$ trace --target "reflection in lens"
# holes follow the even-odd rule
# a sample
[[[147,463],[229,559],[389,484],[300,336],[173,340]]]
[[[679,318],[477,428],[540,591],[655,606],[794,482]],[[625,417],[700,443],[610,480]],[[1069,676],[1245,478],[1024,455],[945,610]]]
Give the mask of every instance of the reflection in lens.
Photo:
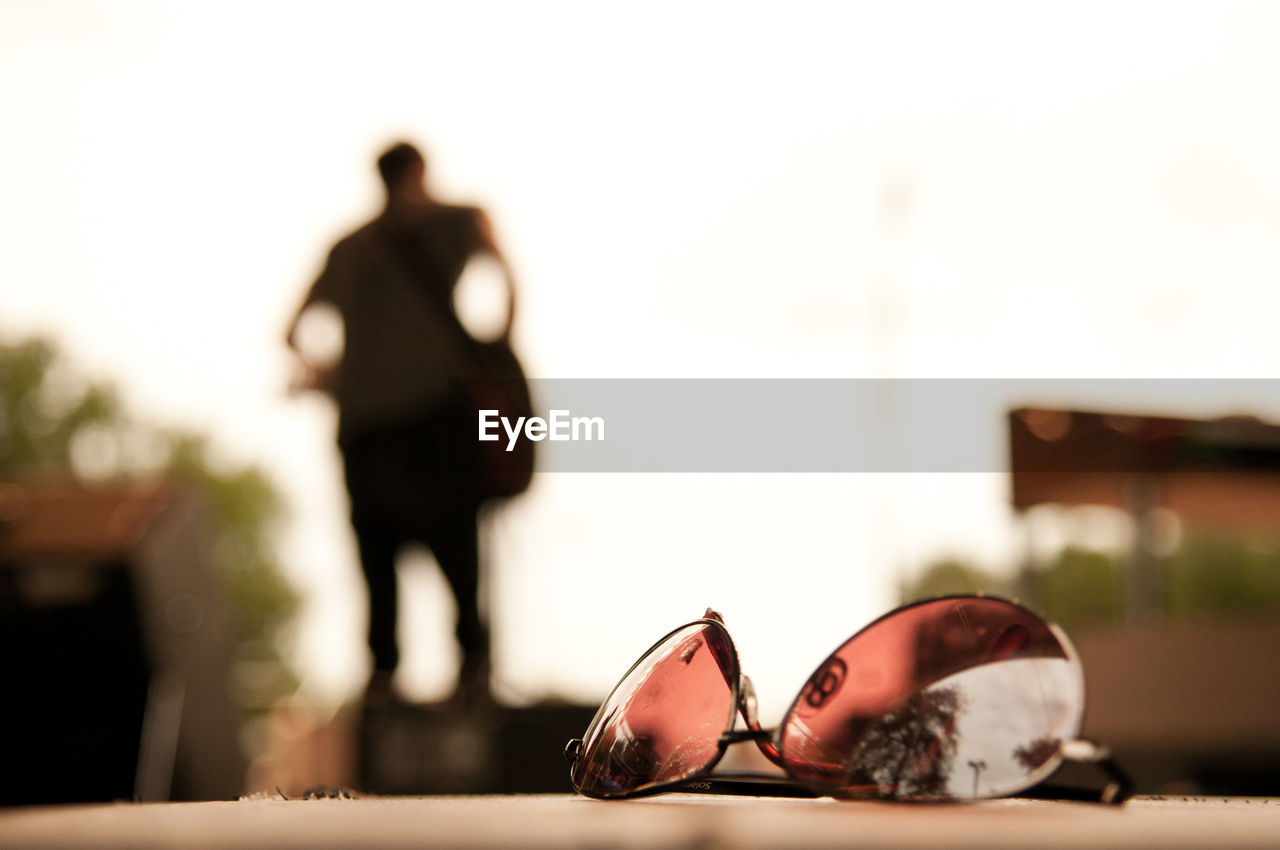
[[[719,738],[730,726],[737,696],[730,682],[738,682],[736,654],[724,628],[716,623],[695,623],[675,631],[646,654],[626,676],[602,706],[585,735],[580,758],[574,763],[570,777],[579,792],[593,796],[613,796],[678,781],[709,767],[720,754]]]
[[[984,797],[1015,793],[1033,783],[1057,766],[1060,743],[1076,737],[1083,697],[1075,662],[1064,658],[1025,658],[972,668],[934,686],[954,688],[965,703],[955,730],[956,753],[943,794],[961,797]]]
[[[956,753],[955,729],[958,715],[964,705],[961,694],[954,687],[926,689],[914,694],[900,706],[869,724],[850,760],[843,784],[858,788],[876,788],[878,793],[901,797],[935,797],[947,794],[947,781]]]
[[[1077,735],[1083,707],[1082,675],[1074,652],[1062,632],[1016,604],[997,599],[957,597],[920,604],[887,616],[848,640],[813,675],[783,721],[780,746],[785,767],[793,776],[837,795],[912,798],[986,797],[1015,793],[1040,781],[1059,765],[1059,743]],[[832,669],[844,671],[833,688]]]

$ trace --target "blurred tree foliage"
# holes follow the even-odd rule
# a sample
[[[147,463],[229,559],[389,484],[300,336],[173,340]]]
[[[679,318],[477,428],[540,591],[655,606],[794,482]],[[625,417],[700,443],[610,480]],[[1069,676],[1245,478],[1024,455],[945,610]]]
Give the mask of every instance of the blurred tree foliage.
[[[1124,615],[1124,581],[1125,557],[1068,544],[1049,563],[1008,576],[956,559],[942,559],[931,564],[916,577],[901,584],[898,592],[903,602],[960,592],[981,592],[1022,599],[1068,629],[1119,623]],[[1177,549],[1162,560],[1165,615],[1171,619],[1280,616],[1280,539],[1267,545],[1236,537],[1212,537],[1189,535]]]
[[[1175,616],[1192,615],[1208,612],[1235,617],[1280,615],[1280,540],[1256,540],[1227,537],[1201,537],[1191,537],[1165,561],[1168,611]]]
[[[1037,569],[1024,571],[1020,578],[1025,595],[1037,608],[1065,627],[1074,628],[1119,622],[1124,614],[1123,562],[1113,555],[1069,544],[1062,549],[1050,563]]]
[[[906,602],[946,595],[979,592],[1007,596],[1012,594],[1012,580],[987,571],[972,563],[958,559],[948,558],[931,563],[919,576],[901,583],[899,589],[900,600]]]
[[[201,434],[159,428],[138,422],[126,414],[113,387],[84,379],[47,339],[33,339],[12,344],[0,344],[0,480],[70,477],[88,486],[156,477],[183,487],[201,500],[210,517],[211,551],[207,554],[229,604],[238,671],[233,694],[248,713],[260,711],[296,689],[298,680],[279,649],[299,599],[282,576],[270,539],[270,530],[282,518],[283,504],[275,488],[257,468],[232,469],[211,459],[209,440]]]

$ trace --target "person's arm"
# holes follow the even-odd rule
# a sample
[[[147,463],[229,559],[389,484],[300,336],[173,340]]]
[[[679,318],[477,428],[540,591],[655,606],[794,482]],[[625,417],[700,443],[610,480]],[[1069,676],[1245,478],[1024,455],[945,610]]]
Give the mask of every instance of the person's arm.
[[[512,270],[496,241],[490,220],[483,210],[477,209],[475,218],[480,250],[492,256],[500,267],[507,292],[507,319],[499,338],[505,341],[509,339],[514,323],[516,308],[516,288]]]
[[[306,354],[299,348],[298,331],[303,315],[312,307],[320,302],[332,303],[334,299],[335,280],[339,273],[338,269],[341,265],[343,243],[338,243],[329,253],[325,260],[324,267],[309,288],[305,296],[294,313],[286,329],[285,342],[290,349],[301,357]]]
[[[286,345],[299,357],[303,356],[299,346],[297,336],[303,314],[316,302],[313,286],[309,291],[295,312],[287,327],[284,340]]]
[[[298,368],[290,382],[290,391],[312,389],[327,392],[332,391],[335,375],[335,363],[316,363],[310,352],[306,351],[299,340],[299,329],[306,314],[316,305],[331,302],[326,293],[329,289],[328,282],[331,276],[333,258],[331,254],[322,273],[310,287],[288,323],[283,340],[296,358]]]

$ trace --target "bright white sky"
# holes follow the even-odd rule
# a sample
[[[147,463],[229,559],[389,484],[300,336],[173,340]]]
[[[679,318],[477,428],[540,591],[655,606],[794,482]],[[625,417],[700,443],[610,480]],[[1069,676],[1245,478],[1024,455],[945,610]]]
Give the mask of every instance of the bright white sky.
[[[517,340],[532,374],[542,377],[1037,377],[1273,376],[1280,262],[1280,7],[1269,3],[655,3],[217,2],[0,0],[0,330],[9,337],[49,332],[95,375],[118,381],[135,412],[210,430],[231,459],[263,465],[289,497],[295,517],[280,539],[290,576],[309,596],[297,650],[310,693],[332,700],[359,686],[364,670],[360,593],[332,438],[333,418],[319,399],[287,399],[282,327],[333,240],[377,208],[372,156],[390,139],[407,135],[427,148],[441,194],[486,205],[521,279]],[[1019,547],[1000,476],[544,476],[496,530],[499,672],[509,693],[597,699],[652,638],[714,604],[725,612],[767,709],[781,710],[826,650],[891,604],[897,578],[941,553],[969,554],[1007,565]],[[428,569],[411,570],[406,685],[423,696],[447,689],[442,588]]]

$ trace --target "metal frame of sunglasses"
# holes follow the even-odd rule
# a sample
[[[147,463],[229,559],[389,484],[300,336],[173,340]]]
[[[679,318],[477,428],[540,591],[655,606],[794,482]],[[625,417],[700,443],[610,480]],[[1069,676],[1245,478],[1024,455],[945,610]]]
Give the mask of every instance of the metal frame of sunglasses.
[[[582,737],[570,740],[565,749],[573,789],[589,798],[622,799],[672,791],[780,796],[945,801],[1011,796],[1121,803],[1133,792],[1133,783],[1104,746],[1080,736],[1085,704],[1082,665],[1063,629],[1017,602],[983,594],[961,594],[913,602],[884,614],[842,643],[811,675],[774,731],[760,726],[754,685],[741,671],[737,650],[720,614],[712,611],[667,633],[640,656],[607,697]],[[960,763],[973,771],[971,787],[956,786],[964,771],[954,765],[963,736],[957,727],[963,710],[987,725],[986,738],[1027,734],[1027,729],[1015,730],[1019,696],[1028,712],[1056,718],[1037,729],[1044,733],[1011,751],[975,748]],[[731,745],[750,741],[785,775],[712,773]],[[1047,781],[1066,762],[1093,766],[1106,781],[1101,789],[1049,785]],[[676,688],[654,673],[665,662],[664,677],[697,675],[710,682],[716,694]],[[659,743],[670,724],[688,726]],[[979,780],[989,761],[997,778]],[[739,715],[747,728],[736,728]]]

